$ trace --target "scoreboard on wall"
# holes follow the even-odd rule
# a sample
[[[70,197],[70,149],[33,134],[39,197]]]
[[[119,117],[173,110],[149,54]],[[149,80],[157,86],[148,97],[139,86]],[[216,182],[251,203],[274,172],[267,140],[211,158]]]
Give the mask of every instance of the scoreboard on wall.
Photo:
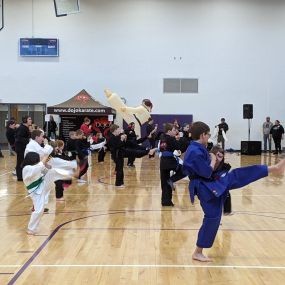
[[[19,43],[19,55],[25,57],[58,57],[59,55],[59,43],[58,39],[54,38],[20,38]]]

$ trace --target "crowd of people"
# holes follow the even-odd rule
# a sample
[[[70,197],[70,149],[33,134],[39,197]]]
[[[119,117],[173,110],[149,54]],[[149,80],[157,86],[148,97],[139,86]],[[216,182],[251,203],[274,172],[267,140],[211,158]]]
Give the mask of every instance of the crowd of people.
[[[285,168],[285,159],[273,166],[259,165],[234,169],[230,171],[231,166],[224,161],[226,134],[229,128],[223,117],[217,127],[217,146],[211,140],[210,127],[203,122],[185,123],[181,126],[176,119],[173,123],[165,123],[163,132],[158,132],[158,125],[154,123],[153,119],[149,119],[146,128],[146,136],[139,138],[135,131],[135,123],[131,122],[125,130],[113,123],[106,137],[99,131],[93,129],[90,118],[85,118],[79,130],[69,132],[69,139],[65,142],[56,138],[57,125],[51,124],[52,128],[45,131],[33,126],[31,116],[24,116],[19,126],[13,118],[7,122],[7,130],[6,134],[11,155],[17,154],[16,167],[17,181],[23,181],[33,202],[32,214],[28,227],[27,233],[32,235],[37,232],[42,213],[49,211],[46,207],[51,190],[55,189],[56,201],[64,201],[64,189],[70,185],[75,178],[78,183],[87,183],[85,176],[89,167],[88,156],[94,150],[98,150],[98,163],[104,163],[104,158],[107,150],[111,151],[111,157],[115,164],[115,187],[124,189],[124,158],[127,158],[127,167],[134,168],[135,159],[148,155],[149,159],[153,159],[157,151],[160,158],[161,202],[162,207],[173,207],[172,194],[175,189],[174,183],[183,178],[189,177],[189,189],[191,202],[194,203],[194,197],[197,196],[204,213],[203,223],[199,231],[196,247],[192,259],[204,262],[211,260],[203,254],[203,249],[211,247],[213,243],[220,224],[222,213],[231,214],[231,198],[229,190],[242,187],[271,173],[278,174],[283,173]],[[277,119],[273,125],[268,117],[263,125],[264,143],[264,150],[267,151],[267,142],[271,152],[271,137],[275,144],[275,154],[281,153],[281,141],[285,131]],[[183,162],[180,156],[185,153]]]

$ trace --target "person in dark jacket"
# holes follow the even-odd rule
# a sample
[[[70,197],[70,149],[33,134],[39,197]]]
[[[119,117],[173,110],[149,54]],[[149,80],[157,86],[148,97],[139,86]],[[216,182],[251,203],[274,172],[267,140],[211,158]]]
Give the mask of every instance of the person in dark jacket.
[[[123,131],[118,125],[114,124],[110,126],[110,138],[108,143],[110,148],[111,154],[111,156],[114,161],[116,165],[115,169],[116,175],[115,186],[122,188],[124,188],[124,174],[123,170],[124,162],[124,152],[123,148],[125,147],[125,142],[127,138],[127,135],[123,133]]]
[[[284,137],[284,129],[282,125],[281,125],[279,120],[275,120],[275,124],[272,127],[270,131],[270,136],[272,136],[275,146],[275,151],[272,153],[275,154],[282,153],[281,145],[281,141]]]
[[[14,156],[15,146],[15,142],[16,128],[17,126],[15,120],[9,120],[6,125],[6,136],[8,143],[11,157],[12,156]]]
[[[126,142],[126,146],[128,149],[139,150],[144,150],[146,149],[139,144],[143,143],[147,138],[148,137],[144,137],[137,139],[137,137],[138,137],[135,131],[135,124],[136,123],[132,122],[128,125],[128,128],[123,132],[127,135]],[[128,161],[127,163],[128,167],[135,167],[134,162],[136,157],[135,156],[133,152],[132,151],[128,157]]]
[[[43,128],[49,139],[55,139],[56,137],[57,125],[52,115],[50,115],[50,119],[47,123],[46,121]]]
[[[22,118],[22,122],[18,128],[17,129],[15,139],[15,150],[17,154],[17,161],[16,168],[17,180],[19,181],[23,181],[22,174],[22,163],[24,159],[24,155],[26,146],[29,142],[30,136],[30,128],[32,125],[32,118],[27,115]]]
[[[4,158],[4,155],[2,154],[1,147],[0,148],[0,158]]]
[[[137,140],[137,136],[135,132],[135,123],[133,122],[131,122],[128,126],[126,130],[124,130],[124,134],[125,133],[127,137],[126,136],[126,141],[127,145],[131,148],[135,148],[137,144],[136,142]],[[127,163],[128,167],[134,167],[134,165],[135,157],[131,155],[131,156],[128,157],[128,159]]]
[[[76,138],[77,136],[76,143],[76,150],[79,161],[80,173],[78,178],[78,182],[80,183],[84,183],[88,181],[81,179],[81,177],[87,173],[89,167],[88,158],[89,151],[90,147],[90,143],[89,143],[84,135],[84,132],[80,129],[76,131]]]
[[[115,186],[120,188],[124,188],[124,174],[123,170],[124,162],[124,157],[129,157],[133,156],[135,158],[139,158],[145,155],[149,154],[153,155],[156,149],[152,149],[150,150],[146,149],[130,148],[126,145],[127,136],[119,126],[115,124],[110,126],[110,136],[108,144],[111,152],[111,157],[116,165],[115,171],[116,173],[116,177]]]
[[[173,153],[176,150],[180,150],[182,146],[180,140],[178,135],[177,137],[177,129],[174,125],[170,123],[166,123],[164,127],[165,133],[161,135],[160,144],[160,150],[161,154],[160,165],[160,174],[162,194],[161,201],[162,206],[174,206],[174,203],[172,201],[172,189],[169,183],[170,175],[170,171],[177,171],[179,164],[176,158]]]
[[[146,128],[146,134],[149,141],[150,146],[151,148],[155,148],[156,136],[156,134],[158,126],[157,124],[154,124],[154,122],[152,118],[149,118],[148,121]],[[153,156],[149,156],[149,158],[153,158]]]
[[[69,134],[69,139],[68,139],[66,144],[65,149],[66,154],[71,160],[76,159],[77,154],[76,147],[76,132],[74,131],[70,131]]]
[[[227,132],[229,128],[227,123],[225,122],[225,118],[221,118],[221,122],[222,123],[218,124],[219,131],[218,132],[218,137],[217,142],[222,144],[222,148],[225,149],[225,140],[223,136],[223,130],[226,133]]]

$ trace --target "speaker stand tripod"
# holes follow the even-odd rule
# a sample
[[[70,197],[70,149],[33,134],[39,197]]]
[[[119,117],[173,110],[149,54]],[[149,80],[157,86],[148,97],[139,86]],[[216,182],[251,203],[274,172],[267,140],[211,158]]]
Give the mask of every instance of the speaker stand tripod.
[[[248,119],[248,141],[250,141],[250,130],[251,124],[250,123],[250,119]]]

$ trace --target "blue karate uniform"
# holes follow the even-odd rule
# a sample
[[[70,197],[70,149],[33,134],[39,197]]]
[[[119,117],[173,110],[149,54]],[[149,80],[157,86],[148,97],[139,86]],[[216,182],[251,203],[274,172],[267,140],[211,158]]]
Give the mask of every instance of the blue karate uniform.
[[[210,156],[205,146],[195,141],[188,147],[184,159],[183,170],[190,178],[189,189],[191,202],[194,203],[194,196],[197,195],[204,213],[203,223],[198,234],[197,246],[201,248],[210,248],[213,243],[220,224],[222,213],[223,205],[229,190],[243,187],[244,186],[261,178],[268,176],[268,167],[265,165],[257,165],[239,168],[230,171],[222,170],[213,174],[213,170],[210,165],[211,161]]]

